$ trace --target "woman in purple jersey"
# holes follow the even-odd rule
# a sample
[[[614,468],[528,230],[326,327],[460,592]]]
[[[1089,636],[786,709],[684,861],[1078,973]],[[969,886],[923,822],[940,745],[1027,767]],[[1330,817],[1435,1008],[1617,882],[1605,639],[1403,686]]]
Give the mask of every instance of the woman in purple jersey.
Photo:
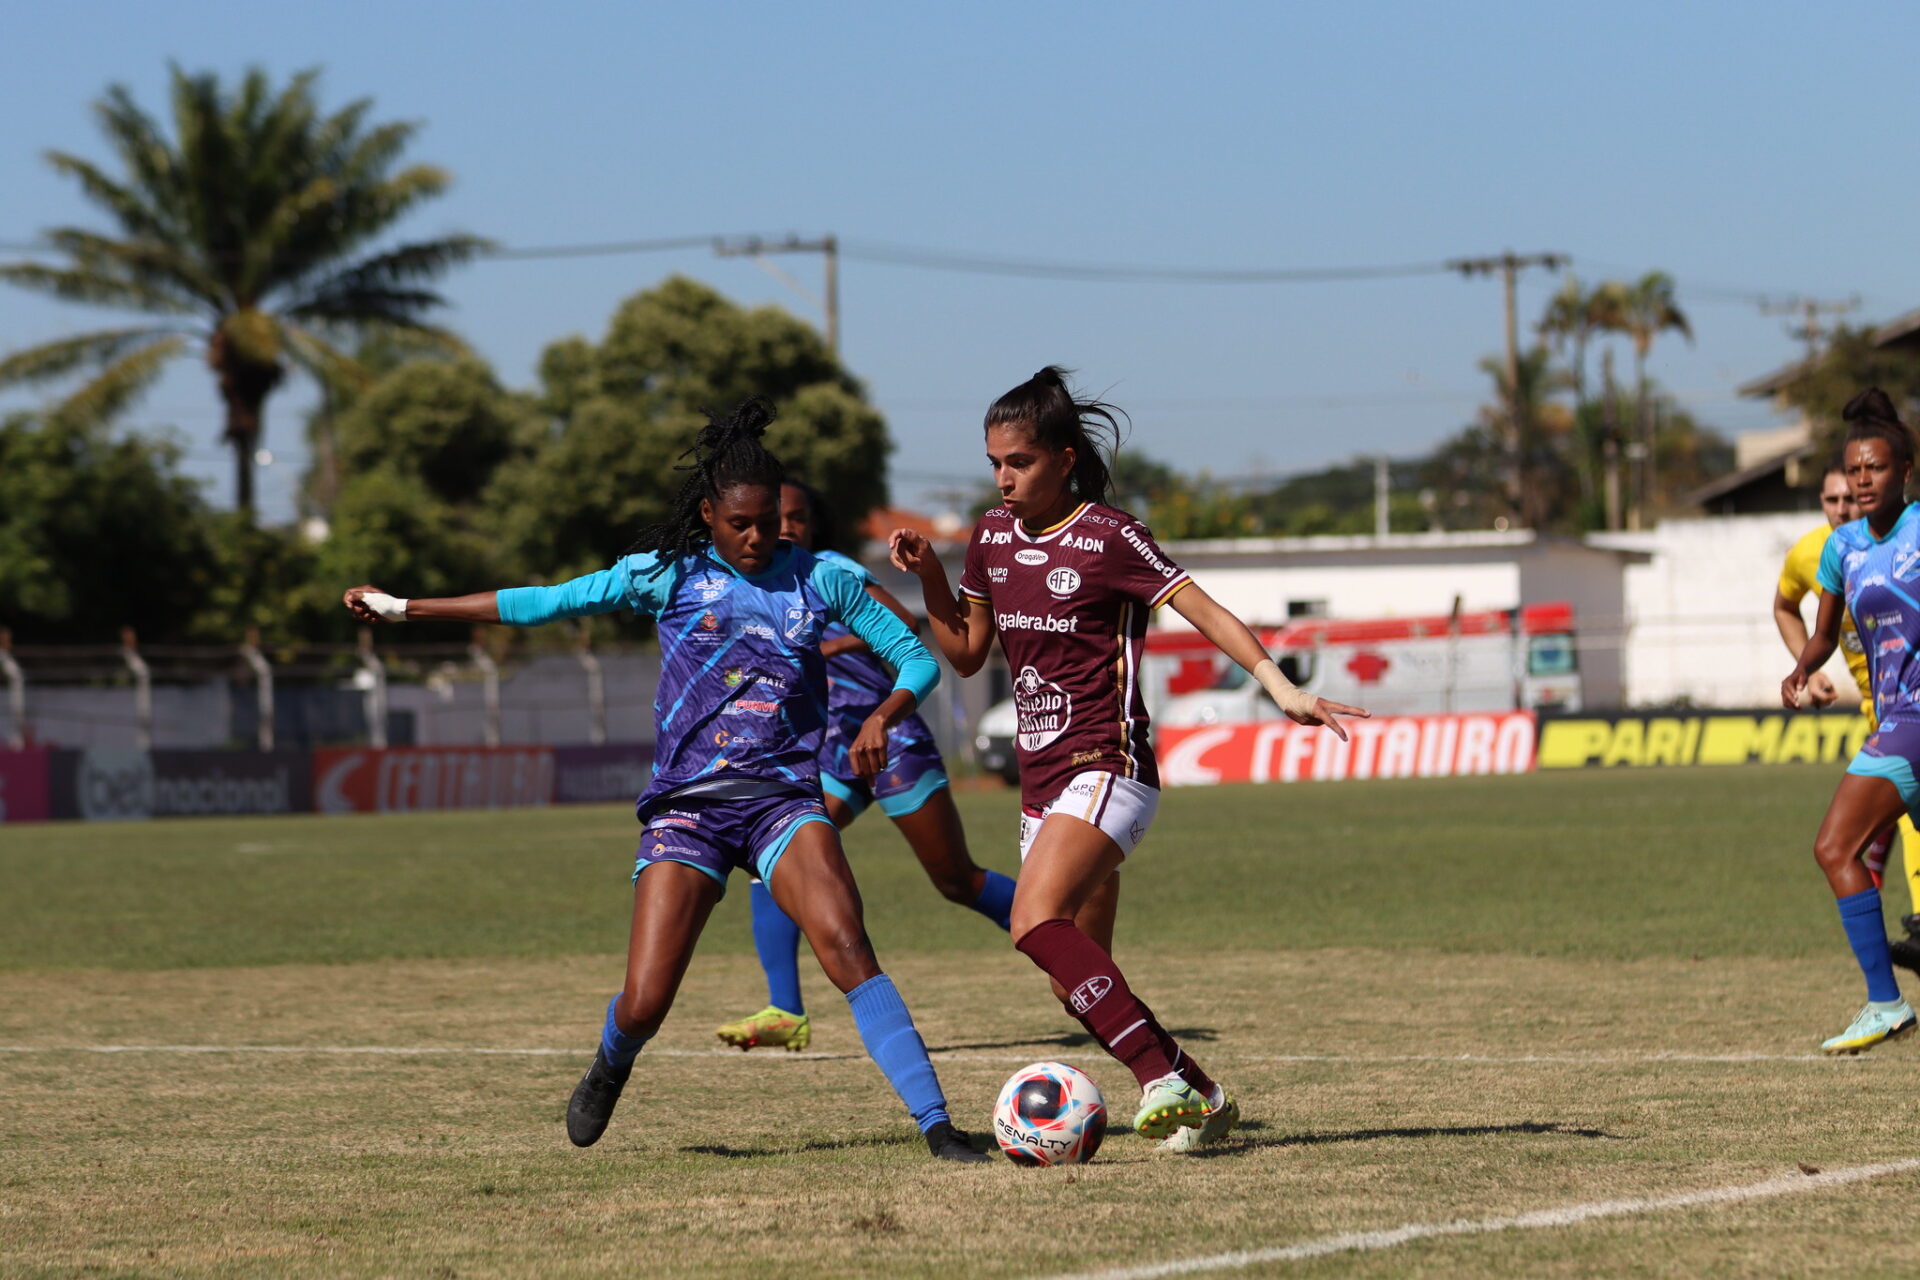
[[[979,867],[971,858],[942,758],[931,730],[915,712],[889,730],[887,765],[868,781],[852,765],[849,750],[863,723],[891,688],[895,676],[862,639],[837,624],[824,630],[820,653],[828,660],[828,726],[820,759],[823,799],[828,817],[843,831],[874,803],[894,822],[935,887],[948,900],[972,909],[1006,930],[1015,886],[1011,877]],[[810,1044],[810,1019],[804,1008],[797,959],[800,931],[759,880],[751,888],[752,931],[769,993],[767,1008],[716,1028],[719,1039],[744,1051],[763,1046],[802,1051]],[[780,536],[859,577],[867,594],[917,631],[913,616],[856,561],[828,548],[836,541],[830,511],[812,487],[789,478],[782,487]]]
[[[892,661],[900,680],[863,725],[850,753],[856,770],[869,776],[885,765],[887,733],[939,679],[937,666],[918,640],[844,573],[779,540],[781,465],[760,443],[774,411],[755,397],[701,430],[671,517],[647,529],[614,567],[555,587],[524,587],[447,599],[398,600],[370,586],[349,589],[344,603],[362,621],[444,620],[532,625],[557,618],[632,610],[659,619],[663,676],[656,700],[656,767],[635,811],[646,824],[636,862],[625,985],[608,1003],[597,1052],[569,1101],[566,1123],[571,1142],[589,1147],[604,1133],[638,1054],[667,1016],[702,929],[735,867],[757,874],[806,933],[826,974],[847,997],[863,1042],[912,1115],[934,1157],[968,1163],[986,1160],[952,1124],[935,1071],[904,1003],[878,964],[865,930],[858,890],[819,798],[817,756],[824,727],[825,676],[817,641],[822,623],[843,621]],[[668,1099],[666,1112],[677,1124],[715,1109],[711,1090]]]
[[[1910,662],[1920,634],[1920,614],[1911,591],[1920,590],[1920,529],[1905,495],[1916,465],[1914,438],[1883,391],[1873,387],[1856,395],[1842,410],[1848,427],[1841,460],[1861,519],[1835,528],[1824,546],[1818,577],[1822,592],[1814,631],[1782,686],[1782,701],[1790,711],[1799,707],[1810,678],[1837,648],[1843,615],[1850,613],[1866,645],[1877,724],[1838,785],[1815,839],[1814,855],[1834,894],[1844,930],[1866,982],[1867,1002],[1847,1029],[1821,1043],[1824,1053],[1853,1054],[1916,1029],[1916,1013],[1902,996],[1893,972],[1878,884],[1861,859],[1871,842],[1903,813],[1920,812],[1920,717]]]
[[[1175,1151],[1191,1150],[1221,1140],[1238,1120],[1236,1100],[1186,1055],[1131,989],[1110,954],[1122,862],[1143,838],[1158,806],[1158,779],[1138,675],[1149,612],[1166,603],[1258,679],[1296,724],[1325,726],[1345,738],[1335,715],[1367,716],[1367,711],[1307,696],[1287,681],[1250,631],[1167,559],[1141,521],[1105,503],[1112,486],[1108,460],[1119,430],[1111,407],[1073,398],[1060,369],[1050,366],[994,402],[985,419],[987,454],[1003,504],[977,522],[957,597],[924,537],[901,529],[891,539],[894,564],[920,577],[932,632],[948,660],[963,677],[979,671],[997,634],[1014,677],[1022,790],[1021,869],[1010,924],[1015,946],[1049,976],[1056,996],[1106,1050],[1133,1072],[1143,1091],[1133,1127]]]

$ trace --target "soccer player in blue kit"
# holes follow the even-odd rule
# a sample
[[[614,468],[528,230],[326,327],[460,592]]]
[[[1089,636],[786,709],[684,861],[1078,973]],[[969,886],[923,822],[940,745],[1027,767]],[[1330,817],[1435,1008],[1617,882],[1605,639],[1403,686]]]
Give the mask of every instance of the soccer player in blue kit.
[[[905,1004],[878,964],[865,930],[857,888],[820,797],[818,758],[826,717],[821,628],[838,620],[898,672],[888,695],[864,722],[848,752],[855,771],[869,778],[886,764],[888,729],[913,710],[938,681],[938,666],[909,629],[867,594],[859,578],[779,539],[782,466],[760,443],[774,411],[755,397],[700,431],[671,519],[648,528],[611,568],[556,586],[515,588],[454,598],[398,600],[371,586],[349,589],[344,602],[362,620],[442,620],[533,625],[560,618],[629,610],[658,619],[663,669],[656,704],[656,767],[635,808],[642,824],[624,988],[609,1001],[595,1059],[569,1100],[566,1129],[573,1144],[588,1147],[604,1133],[637,1055],[666,1018],[701,931],[735,867],[755,873],[805,933],[828,977],[846,996],[864,1044],[919,1126],[934,1157],[967,1163],[987,1161],[951,1123],[939,1081]]]
[[[900,830],[936,888],[951,902],[967,906],[1006,930],[1014,894],[1013,879],[974,864],[934,734],[917,713],[905,716],[888,731],[888,763],[869,783],[852,767],[849,752],[865,721],[890,693],[896,678],[865,642],[838,622],[825,627],[821,649],[828,662],[828,723],[821,760],[821,781],[827,815],[842,831],[874,803]],[[800,931],[759,880],[751,888],[752,929],[770,995],[768,1008],[717,1028],[718,1038],[745,1051],[761,1046],[803,1050],[810,1042],[810,1019],[805,1012],[796,960]],[[830,510],[812,488],[789,478],[781,491],[781,537],[858,576],[866,592],[911,627],[913,616],[856,561],[824,546],[835,540]]]
[[[1875,837],[1902,813],[1920,815],[1920,783],[1915,777],[1920,758],[1920,518],[1904,494],[1914,472],[1915,440],[1882,390],[1870,387],[1853,398],[1842,411],[1848,429],[1842,456],[1847,480],[1863,518],[1834,529],[1823,549],[1817,577],[1822,593],[1815,630],[1782,687],[1783,702],[1790,710],[1798,706],[1809,677],[1831,656],[1839,639],[1843,612],[1852,615],[1867,650],[1877,727],[1848,767],[1815,838],[1814,854],[1836,898],[1846,935],[1867,983],[1867,1003],[1846,1030],[1822,1042],[1827,1054],[1853,1054],[1915,1029],[1916,1016],[1895,982],[1878,889],[1860,857]]]

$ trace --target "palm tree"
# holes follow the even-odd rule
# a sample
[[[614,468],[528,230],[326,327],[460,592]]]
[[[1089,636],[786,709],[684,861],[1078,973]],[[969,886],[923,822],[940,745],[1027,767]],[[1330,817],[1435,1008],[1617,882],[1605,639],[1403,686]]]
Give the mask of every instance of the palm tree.
[[[189,76],[173,65],[171,72],[172,138],[117,84],[95,106],[96,117],[123,171],[117,176],[71,153],[49,152],[46,160],[117,224],[113,235],[67,226],[47,232],[46,241],[66,262],[0,264],[0,279],[66,299],[159,318],[141,324],[77,334],[0,358],[0,387],[43,381],[86,370],[92,375],[52,411],[84,422],[107,417],[148,387],[172,357],[198,350],[213,373],[225,408],[225,439],[235,452],[237,505],[252,514],[254,456],[262,431],[264,402],[293,365],[329,384],[358,381],[357,365],[335,343],[343,334],[406,330],[442,334],[423,318],[445,301],[425,284],[490,246],[476,236],[454,235],[376,249],[369,246],[405,213],[448,188],[450,175],[430,165],[394,166],[418,127],[408,122],[366,126],[371,100],[361,99],[323,117],[311,93],[318,72],[296,74],[277,95],[258,68],[228,93],[211,74]]]
[[[1567,366],[1570,373],[1577,406],[1584,407],[1586,402],[1584,378],[1586,347],[1600,326],[1596,318],[1595,297],[1599,290],[1589,292],[1582,287],[1576,276],[1569,272],[1560,289],[1551,299],[1537,326],[1538,335],[1558,354],[1570,354]]]
[[[1545,529],[1571,506],[1566,483],[1568,470],[1563,445],[1572,428],[1573,416],[1553,398],[1572,385],[1568,373],[1554,366],[1549,350],[1540,344],[1518,355],[1513,369],[1518,382],[1510,386],[1505,360],[1489,356],[1479,363],[1496,385],[1495,400],[1480,410],[1479,419],[1489,438],[1511,440],[1518,460],[1519,490],[1514,504],[1523,528]]]
[[[1626,335],[1632,342],[1635,357],[1636,431],[1641,463],[1635,508],[1637,517],[1650,507],[1655,489],[1653,428],[1645,366],[1648,353],[1659,334],[1672,329],[1692,341],[1690,323],[1675,301],[1675,282],[1666,272],[1650,271],[1633,284],[1612,286],[1616,291],[1607,307],[1611,327]]]

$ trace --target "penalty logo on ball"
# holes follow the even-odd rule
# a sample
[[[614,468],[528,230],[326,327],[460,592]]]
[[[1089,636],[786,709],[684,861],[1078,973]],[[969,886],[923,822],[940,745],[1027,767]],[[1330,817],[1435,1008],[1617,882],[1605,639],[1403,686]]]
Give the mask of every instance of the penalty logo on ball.
[[[1096,1154],[1106,1131],[1107,1111],[1102,1094],[1090,1077],[1073,1067],[1059,1062],[1040,1062],[1023,1068],[1008,1079],[999,1095],[992,1118],[997,1143],[1013,1163],[1030,1166],[1051,1166],[1086,1162]]]

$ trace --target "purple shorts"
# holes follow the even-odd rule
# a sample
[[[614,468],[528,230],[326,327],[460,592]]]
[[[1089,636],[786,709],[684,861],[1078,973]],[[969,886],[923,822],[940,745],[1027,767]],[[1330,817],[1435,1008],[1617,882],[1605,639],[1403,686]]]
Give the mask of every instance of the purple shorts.
[[[767,881],[798,829],[811,821],[832,825],[819,798],[783,793],[774,795],[738,798],[688,797],[677,807],[661,807],[649,817],[636,856],[635,880],[646,867],[657,862],[678,862],[700,869],[724,887],[731,870],[738,868]]]
[[[888,817],[902,817],[922,807],[933,792],[949,785],[942,756],[932,741],[918,741],[899,746],[888,760],[887,767],[870,784],[856,775],[840,772],[846,767],[844,760],[831,771],[822,770],[821,781],[823,792],[843,800],[856,816],[876,801]]]

